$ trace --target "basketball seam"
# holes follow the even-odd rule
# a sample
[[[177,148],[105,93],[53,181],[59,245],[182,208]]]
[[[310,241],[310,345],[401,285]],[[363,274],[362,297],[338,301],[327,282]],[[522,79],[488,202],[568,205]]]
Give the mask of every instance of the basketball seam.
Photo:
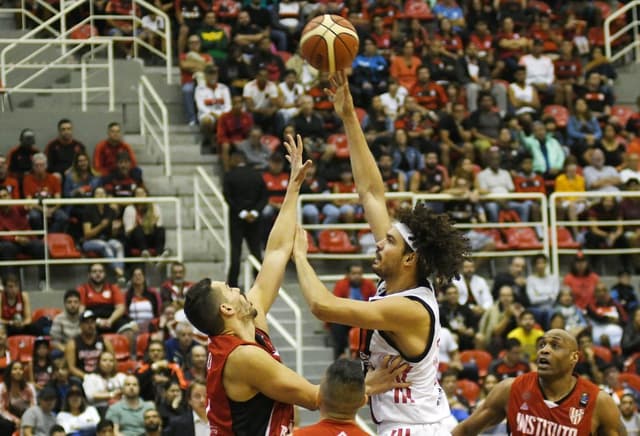
[[[317,23],[316,27],[306,32],[303,31],[303,35],[300,41],[301,46],[309,38],[313,36],[317,36],[324,41],[327,47],[328,63],[329,71],[336,71],[335,40],[338,39],[346,50],[350,57],[354,57],[354,53],[350,49],[350,48],[340,37],[341,33],[345,33],[352,36],[355,35],[356,42],[359,42],[357,32],[333,20],[328,14],[322,21]],[[331,26],[336,25],[345,30],[345,32],[336,33],[333,29],[326,24],[327,21],[331,21]],[[319,41],[311,48],[313,53],[318,47]],[[328,37],[328,31],[333,38]],[[352,31],[354,35],[350,35]]]

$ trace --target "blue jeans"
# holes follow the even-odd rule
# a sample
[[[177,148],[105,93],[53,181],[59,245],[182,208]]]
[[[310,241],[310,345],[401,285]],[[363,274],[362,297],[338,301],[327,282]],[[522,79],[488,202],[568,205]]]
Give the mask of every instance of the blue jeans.
[[[69,218],[67,214],[63,209],[60,208],[55,210],[51,218],[48,228],[48,233],[65,233]],[[43,229],[43,211],[36,209],[30,209],[27,215],[28,220],[30,225],[33,230],[39,230]]]
[[[197,121],[195,110],[195,103],[194,98],[195,86],[194,82],[190,82],[182,85],[184,111],[185,118],[188,123]]]
[[[117,268],[124,269],[124,263],[122,260],[124,257],[124,246],[118,239],[110,239],[106,241],[99,239],[91,239],[83,242],[82,249],[86,252],[91,251],[99,253],[101,257],[115,259],[111,264],[114,269]]]

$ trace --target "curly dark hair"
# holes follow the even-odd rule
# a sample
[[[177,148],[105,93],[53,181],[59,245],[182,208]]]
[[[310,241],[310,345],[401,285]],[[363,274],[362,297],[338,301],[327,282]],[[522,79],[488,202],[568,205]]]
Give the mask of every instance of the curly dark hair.
[[[423,203],[418,203],[414,209],[400,209],[397,213],[396,219],[409,227],[414,236],[413,240],[418,256],[417,279],[418,285],[426,285],[429,278],[433,277],[436,284],[449,282],[452,278],[456,277],[461,268],[463,262],[468,256],[470,249],[468,240],[461,231],[454,227],[447,214],[437,214]],[[410,247],[406,245],[407,252],[411,251]]]

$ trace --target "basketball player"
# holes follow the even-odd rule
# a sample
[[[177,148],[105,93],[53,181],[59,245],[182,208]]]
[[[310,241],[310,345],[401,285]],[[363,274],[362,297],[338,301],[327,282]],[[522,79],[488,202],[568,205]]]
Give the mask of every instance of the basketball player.
[[[320,407],[321,421],[315,424],[295,431],[293,436],[333,436],[337,435],[348,436],[368,436],[355,422],[356,413],[366,402],[364,374],[360,360],[338,359],[329,366],[320,385]]]
[[[501,381],[490,393],[486,399],[471,416],[454,429],[453,436],[463,436],[476,435],[506,418],[512,436],[537,434],[549,436],[586,436],[594,434],[611,436],[626,435],[626,431],[620,417],[619,411],[611,397],[589,381],[572,373],[579,358],[579,353],[576,341],[570,333],[559,329],[554,329],[545,333],[539,342],[536,362],[539,370]]]
[[[192,286],[186,296],[184,311],[190,322],[199,330],[209,335],[209,356],[207,364],[207,414],[212,436],[281,436],[289,433],[293,420],[293,403],[313,410],[318,407],[319,389],[281,363],[279,354],[269,339],[266,316],[277,295],[292,249],[296,219],[296,204],[299,190],[311,161],[302,164],[303,143],[299,135],[296,143],[291,136],[285,142],[291,167],[289,184],[282,207],[269,236],[262,267],[253,286],[245,296],[236,288],[231,288],[225,283],[205,279]],[[396,387],[407,387],[408,383],[395,381],[405,369],[397,358],[388,367],[367,378],[367,392],[375,393]]]
[[[382,279],[376,295],[368,303],[335,297],[321,282],[306,259],[306,236],[302,230],[297,230],[293,256],[302,291],[314,315],[323,321],[360,327],[373,332],[360,335],[365,339],[361,352],[369,368],[379,368],[382,356],[389,354],[400,355],[409,366],[401,379],[412,383],[410,387],[386,392],[371,397],[371,410],[379,435],[447,435],[456,423],[450,413],[446,397],[437,380],[439,330],[440,326],[439,311],[434,288],[430,278],[435,278],[437,282],[447,282],[459,271],[468,249],[467,241],[451,223],[446,215],[436,214],[422,204],[412,209],[401,209],[396,213],[397,221],[392,222],[386,206],[384,183],[366,141],[356,114],[345,73],[340,71],[332,80],[334,89],[324,91],[332,98],[336,112],[342,119],[347,137],[356,187],[367,219],[377,243],[373,269]]]

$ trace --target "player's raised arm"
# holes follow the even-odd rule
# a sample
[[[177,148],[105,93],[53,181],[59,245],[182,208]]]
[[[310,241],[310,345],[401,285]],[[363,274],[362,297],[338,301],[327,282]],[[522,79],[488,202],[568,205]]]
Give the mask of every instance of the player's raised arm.
[[[348,79],[344,71],[339,71],[331,79],[333,89],[324,90],[333,100],[334,108],[336,112],[342,119],[349,146],[350,159],[356,187],[365,211],[366,218],[376,239],[380,240],[384,237],[391,224],[384,197],[385,191],[383,180],[374,157],[370,151],[356,113],[349,87]]]
[[[452,436],[474,436],[479,434],[484,430],[501,422],[506,416],[506,410],[512,384],[514,379],[512,377],[501,382],[493,388],[487,397],[473,413],[471,416],[456,426],[452,432]]]
[[[256,320],[256,327],[266,329],[266,314],[275,300],[283,278],[285,269],[291,255],[297,218],[297,201],[300,188],[304,180],[306,171],[311,165],[311,161],[302,162],[303,143],[299,134],[296,139],[290,136],[284,142],[287,152],[287,159],[291,165],[291,171],[285,199],[268,238],[264,259],[261,269],[251,290],[247,293],[247,297],[254,305],[258,312]]]

